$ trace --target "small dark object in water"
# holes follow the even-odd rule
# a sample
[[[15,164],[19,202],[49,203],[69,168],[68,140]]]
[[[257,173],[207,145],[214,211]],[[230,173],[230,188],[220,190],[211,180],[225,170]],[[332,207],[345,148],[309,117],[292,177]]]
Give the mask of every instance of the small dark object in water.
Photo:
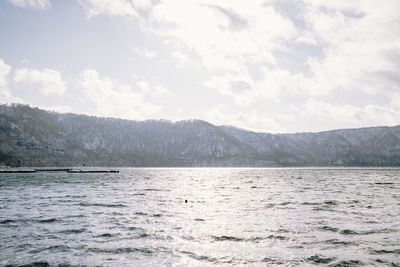
[[[185,203],[188,203],[188,200],[185,200]]]

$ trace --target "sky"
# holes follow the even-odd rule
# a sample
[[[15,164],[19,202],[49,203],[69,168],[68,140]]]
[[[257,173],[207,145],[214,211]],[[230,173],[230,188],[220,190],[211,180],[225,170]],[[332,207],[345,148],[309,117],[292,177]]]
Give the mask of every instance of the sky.
[[[400,124],[400,0],[249,0],[31,0],[2,0],[0,4],[0,103],[21,103],[48,110],[136,120],[163,119],[175,121],[193,119],[205,120],[216,125],[230,125],[254,131],[277,133],[314,132],[336,129]]]

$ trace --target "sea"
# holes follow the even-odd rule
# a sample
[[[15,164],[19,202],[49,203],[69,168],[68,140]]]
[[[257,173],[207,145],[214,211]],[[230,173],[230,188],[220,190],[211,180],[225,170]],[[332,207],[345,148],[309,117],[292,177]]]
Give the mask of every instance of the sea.
[[[122,168],[119,173],[22,173],[0,174],[0,266],[245,266],[400,266],[400,169],[371,168]]]

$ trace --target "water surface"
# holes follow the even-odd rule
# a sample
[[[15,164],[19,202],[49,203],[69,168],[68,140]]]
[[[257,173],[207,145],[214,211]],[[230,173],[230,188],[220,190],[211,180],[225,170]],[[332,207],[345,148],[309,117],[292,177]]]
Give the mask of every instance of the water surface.
[[[247,264],[251,266],[400,266],[400,169],[193,169],[121,169],[120,173],[90,174],[50,173],[16,174],[0,174],[0,265],[18,266],[23,264],[110,266],[170,266],[226,266]]]

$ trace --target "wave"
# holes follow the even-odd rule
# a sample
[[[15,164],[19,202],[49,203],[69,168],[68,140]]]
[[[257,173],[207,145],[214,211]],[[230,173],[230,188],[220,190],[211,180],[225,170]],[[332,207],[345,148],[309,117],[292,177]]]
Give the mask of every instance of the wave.
[[[20,265],[8,264],[10,265],[5,265],[5,267],[46,267],[51,266],[48,262],[44,262],[40,261],[41,262],[34,262],[26,264]]]
[[[32,222],[32,221],[40,223],[51,223],[55,222],[60,221],[60,219],[54,218],[49,218],[45,219],[11,219],[7,219],[0,221],[0,224],[7,224],[5,225],[14,224],[19,224],[28,222]]]
[[[108,233],[104,233],[99,235],[93,236],[95,237],[110,238],[121,234],[114,234]]]
[[[271,239],[286,240],[287,238],[287,237],[279,235],[270,235],[266,238]]]
[[[133,214],[143,216],[147,216],[147,213],[140,212],[136,212]]]
[[[61,231],[58,233],[65,234],[77,234],[82,233],[87,231],[87,229],[86,228],[83,228],[79,229],[70,229]]]
[[[46,251],[51,251],[55,252],[56,251],[63,252],[67,252],[70,248],[69,246],[63,245],[54,245],[52,246],[44,247],[31,250],[30,253],[33,254],[37,254]]]
[[[39,223],[52,223],[58,221],[59,221],[59,219],[53,218],[48,218],[50,219],[46,219],[38,220]]]
[[[301,205],[309,205],[313,206],[320,205],[335,206],[338,205],[338,202],[334,200],[327,200],[329,201],[319,202],[302,202]]]
[[[341,229],[340,234],[347,235],[359,235],[360,233],[353,230],[347,229],[343,229],[345,230],[342,230]]]
[[[123,247],[121,248],[88,248],[87,251],[88,252],[100,253],[111,254],[133,253],[152,254],[155,252],[150,249],[146,248],[135,248],[127,247]]]
[[[368,235],[373,234],[390,233],[396,232],[399,230],[393,229],[389,229],[386,228],[382,229],[378,229],[370,230],[358,231],[347,229],[345,229],[339,232],[340,234],[347,235]]]
[[[225,256],[218,258],[205,255],[198,255],[192,252],[188,251],[180,251],[180,253],[184,254],[190,257],[199,261],[202,261],[218,265],[223,264],[228,264],[229,266],[233,265],[254,263],[255,261],[239,259],[233,257]]]
[[[324,257],[320,255],[316,254],[316,255],[311,256],[307,258],[307,260],[312,262],[316,264],[327,264],[337,259],[333,257],[329,258],[330,257]]]
[[[285,262],[279,259],[267,257],[263,259],[262,262],[265,262],[271,264],[277,265],[281,265],[285,264]]]
[[[216,241],[229,241],[240,242],[245,240],[246,239],[231,236],[227,236],[223,235],[225,236],[212,236],[212,238]]]
[[[108,207],[112,208],[127,207],[126,205],[120,204],[114,204],[98,203],[92,203],[82,202],[78,204],[79,206],[92,207]]]
[[[190,257],[199,261],[204,261],[212,263],[218,263],[218,259],[217,258],[204,255],[198,255],[192,252],[186,251],[181,251],[181,253],[188,255]]]
[[[143,233],[135,237],[135,239],[147,238],[151,236],[150,235],[146,233]]]
[[[358,266],[365,265],[364,263],[358,260],[345,260],[341,261],[335,264],[329,266],[332,267],[347,267]]]
[[[20,220],[7,219],[5,220],[0,221],[0,224],[10,224],[15,223],[19,221],[22,221]]]
[[[325,231],[338,232],[339,229],[334,227],[326,226],[322,226],[324,227],[320,227],[319,229]]]
[[[373,253],[376,254],[400,254],[400,249],[388,250],[382,249],[380,250],[373,250]]]
[[[146,188],[142,190],[145,191],[170,191],[172,190],[166,189],[162,189],[150,188]]]
[[[339,245],[344,246],[357,245],[353,242],[341,241],[342,240],[334,239],[328,239],[330,240],[326,240],[323,242],[328,244]]]
[[[400,262],[396,263],[387,261],[382,259],[376,259],[375,262],[379,263],[381,265],[386,264],[384,265],[396,267],[400,266]]]
[[[131,226],[127,227],[128,230],[133,231],[144,231],[144,229],[139,227]]]
[[[224,235],[222,236],[211,236],[214,241],[223,241],[242,242],[258,242],[264,239],[266,239],[261,237],[243,238],[232,236],[228,236]],[[283,240],[287,238],[283,236],[282,236],[271,235],[266,238],[271,239],[276,239]]]

